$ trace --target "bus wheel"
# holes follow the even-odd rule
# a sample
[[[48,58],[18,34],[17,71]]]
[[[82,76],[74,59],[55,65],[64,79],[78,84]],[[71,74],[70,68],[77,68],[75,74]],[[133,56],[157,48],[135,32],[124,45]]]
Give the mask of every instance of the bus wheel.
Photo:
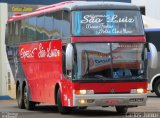
[[[126,106],[116,106],[116,109],[117,113],[122,114],[126,114],[128,110],[128,107]]]
[[[26,85],[24,88],[24,93],[23,91],[24,95],[24,104],[26,109],[29,110],[33,110],[35,107],[35,103],[30,101],[29,100],[29,93]]]
[[[160,97],[160,79],[156,81],[154,85],[154,90],[157,96]]]
[[[57,95],[57,103],[58,109],[61,114],[67,114],[71,112],[71,110],[67,107],[62,106],[61,98],[61,94],[59,89]]]
[[[23,95],[22,95],[20,90],[20,86],[18,85],[16,93],[16,95],[18,106],[20,109],[24,109],[25,108],[24,104]]]

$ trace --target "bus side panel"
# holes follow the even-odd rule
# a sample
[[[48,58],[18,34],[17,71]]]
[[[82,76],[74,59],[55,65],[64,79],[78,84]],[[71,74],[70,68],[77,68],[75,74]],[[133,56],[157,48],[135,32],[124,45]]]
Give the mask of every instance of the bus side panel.
[[[62,96],[61,97],[63,106],[72,107],[73,107],[73,91],[74,85],[71,80],[67,79],[64,77],[63,78],[62,82],[61,80],[62,87],[62,91],[61,92]]]
[[[54,90],[56,82],[60,79],[62,71],[62,44],[61,40],[54,40],[52,41],[40,42],[29,44],[24,44],[19,46],[19,51],[20,61],[22,62],[22,66],[24,70],[24,74],[25,73],[28,85],[32,97],[32,101],[41,102],[45,102],[54,104]]]

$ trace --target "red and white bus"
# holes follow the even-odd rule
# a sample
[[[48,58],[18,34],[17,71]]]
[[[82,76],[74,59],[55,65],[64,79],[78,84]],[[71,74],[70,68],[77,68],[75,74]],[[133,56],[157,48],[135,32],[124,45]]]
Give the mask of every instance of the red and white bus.
[[[31,13],[21,15],[20,13],[9,18],[7,26],[6,49],[9,61],[16,83],[16,94],[19,108],[33,109],[37,103],[47,103],[59,106],[58,107],[60,113],[68,113],[74,108],[86,108],[89,106],[115,106],[118,113],[126,113],[129,106],[130,107],[135,107],[147,104],[146,103],[147,97],[146,91],[147,87],[147,54],[146,47],[149,46],[151,53],[151,66],[155,67],[157,62],[156,59],[157,56],[156,49],[153,44],[147,44],[145,38],[142,20],[139,8],[133,5],[123,3],[101,2],[71,1],[54,4],[49,6],[42,7]]]

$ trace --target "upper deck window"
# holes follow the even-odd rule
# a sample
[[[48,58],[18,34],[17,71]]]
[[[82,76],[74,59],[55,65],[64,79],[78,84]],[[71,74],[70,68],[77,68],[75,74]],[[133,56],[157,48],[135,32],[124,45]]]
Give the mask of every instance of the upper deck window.
[[[144,35],[143,25],[141,17],[139,11],[129,10],[89,10],[85,11],[73,11],[72,16],[72,34],[75,36],[88,36],[111,35],[109,36],[118,35]]]

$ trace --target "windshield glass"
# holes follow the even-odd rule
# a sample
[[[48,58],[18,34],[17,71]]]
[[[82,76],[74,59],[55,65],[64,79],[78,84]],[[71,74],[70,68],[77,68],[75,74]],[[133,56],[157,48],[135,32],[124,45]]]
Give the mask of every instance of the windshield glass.
[[[85,36],[108,35],[144,35],[144,33],[142,21],[141,16],[139,11],[129,10],[88,10],[86,11],[73,11],[72,16],[72,34],[75,36]]]
[[[77,52],[77,62],[76,66],[77,74],[75,79],[86,79],[91,77],[94,78],[112,79],[126,79],[130,78],[135,79],[140,76],[143,75],[143,71],[144,67],[142,57],[143,56],[144,44],[142,43],[77,43],[79,44],[75,44],[75,45]]]

